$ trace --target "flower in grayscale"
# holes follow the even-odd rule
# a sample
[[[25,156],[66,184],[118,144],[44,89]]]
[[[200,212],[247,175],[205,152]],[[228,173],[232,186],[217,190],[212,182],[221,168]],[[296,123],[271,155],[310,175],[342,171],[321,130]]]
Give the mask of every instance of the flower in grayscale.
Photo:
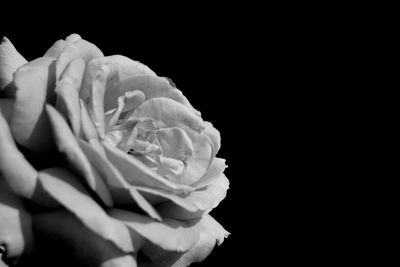
[[[208,214],[225,198],[230,183],[224,174],[226,160],[216,157],[220,144],[220,135],[210,122],[204,121],[200,114],[168,78],[157,76],[150,68],[139,62],[120,55],[104,56],[100,49],[75,33],[63,40],[59,40],[41,57],[27,63],[7,38],[3,38],[0,48],[0,250],[6,262],[15,263],[38,250],[40,246],[53,246],[52,242],[63,243],[67,250],[86,266],[186,266],[202,260],[210,254],[215,244],[220,244],[230,234]],[[36,242],[36,235],[46,236],[47,242]]]

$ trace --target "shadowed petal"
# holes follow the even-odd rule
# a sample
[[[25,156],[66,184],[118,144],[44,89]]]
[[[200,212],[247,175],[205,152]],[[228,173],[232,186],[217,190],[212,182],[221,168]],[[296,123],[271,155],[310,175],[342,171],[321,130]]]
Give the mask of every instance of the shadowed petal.
[[[130,255],[125,253],[112,243],[100,236],[94,233],[84,225],[74,216],[66,211],[55,211],[57,212],[46,213],[34,216],[33,221],[36,234],[43,239],[38,250],[43,253],[43,258],[50,262],[49,266],[58,266],[61,260],[66,260],[57,255],[70,255],[80,262],[73,262],[79,266],[110,267],[124,267],[129,266],[136,267],[136,260]],[[141,247],[141,237],[131,231],[123,238],[131,240],[134,244],[135,251]],[[54,244],[62,252],[53,249]],[[55,257],[48,257],[48,253],[53,253]]]
[[[80,148],[74,136],[64,118],[51,106],[47,104],[46,111],[49,116],[55,140],[57,144],[58,150],[64,154],[72,168],[80,174],[84,178],[86,183],[100,198],[107,206],[112,206],[112,198],[104,182]]]
[[[3,177],[7,183],[16,194],[27,198],[31,198],[34,192],[37,182],[37,172],[29,163],[25,158],[23,154],[19,151],[15,144],[9,128],[4,118],[0,111],[0,176],[4,176]],[[14,167],[16,163],[18,163],[18,167]]]
[[[179,206],[172,202],[163,203],[157,206],[157,209],[163,217],[186,220],[187,219],[192,219],[198,217],[205,212],[210,212],[213,208],[217,207],[220,202],[226,197],[226,193],[229,188],[229,181],[224,174],[213,180],[211,184],[204,188],[192,192],[186,196],[182,196],[182,201],[186,201],[195,204],[201,211],[196,213],[191,213]]]
[[[179,253],[179,252],[168,251],[155,245],[146,243],[143,249],[144,253],[158,266],[162,266],[185,267],[194,262],[199,262],[205,259],[211,252],[216,243],[220,245],[229,234],[224,228],[209,215],[205,215],[199,220],[190,222],[192,225],[191,231],[198,233],[199,238],[195,245],[188,251]]]
[[[157,245],[163,249],[170,251],[188,251],[199,239],[198,232],[191,230],[191,225],[181,221],[166,219],[161,222],[158,222],[148,217],[124,210],[116,209],[112,209],[109,215],[125,223],[129,227],[131,228],[150,242]]]
[[[10,123],[14,107],[14,99],[8,98],[1,98],[0,101],[0,111],[7,122],[8,124]]]
[[[68,119],[75,134],[77,136],[79,135],[81,127],[81,116],[79,94],[79,89],[81,85],[82,81],[82,77],[84,72],[85,66],[83,59],[77,58],[72,60],[62,75],[60,80],[57,83],[55,91],[57,95],[57,101],[56,106],[59,111]]]
[[[6,88],[13,80],[13,75],[18,68],[28,62],[25,59],[15,48],[9,39],[4,36],[1,41],[0,48],[0,91]]]
[[[19,198],[10,191],[10,189],[3,179],[0,173],[0,247],[3,246],[7,252],[5,257],[9,263],[16,263],[20,255],[30,253],[33,248],[33,239],[31,225],[31,216],[24,206]]]
[[[129,233],[125,226],[119,222],[107,216],[104,210],[91,198],[89,194],[83,186],[74,175],[65,169],[57,168],[51,168],[39,172],[38,178],[43,189],[54,199],[77,217],[86,227],[105,239],[112,242],[125,252],[131,252],[135,250],[129,237]]]
[[[16,89],[15,96],[15,103],[11,125],[11,129],[14,137],[19,144],[35,152],[46,152],[54,148],[54,144],[52,138],[47,116],[44,111],[44,106],[46,102],[53,102],[55,94],[53,93],[55,83],[54,78],[54,59],[50,58],[40,58],[26,64],[18,69],[14,77],[14,84]]]
[[[111,163],[113,163],[130,185],[144,186],[162,189],[166,191],[171,192],[175,194],[187,192],[192,191],[192,187],[188,186],[177,184],[172,183],[159,175],[150,169],[140,161],[134,157],[130,156],[122,151],[107,144],[103,144],[105,148],[107,156]]]
[[[157,212],[152,206],[134,187],[129,185],[125,180],[120,173],[110,161],[92,146],[93,145],[82,140],[78,140],[80,146],[86,155],[93,165],[96,166],[106,179],[106,182],[113,198],[115,204],[126,205],[128,204],[133,205],[137,205],[141,208],[150,216],[158,220],[162,220],[160,216]],[[125,191],[125,194],[122,194],[121,191]]]

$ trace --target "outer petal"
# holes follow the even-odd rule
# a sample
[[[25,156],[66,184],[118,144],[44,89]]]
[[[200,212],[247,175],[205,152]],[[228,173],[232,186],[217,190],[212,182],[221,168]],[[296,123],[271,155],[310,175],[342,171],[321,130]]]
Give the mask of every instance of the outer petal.
[[[74,216],[66,211],[58,211],[54,212],[41,214],[34,217],[34,224],[36,232],[42,242],[39,244],[38,251],[42,256],[41,260],[47,259],[51,261],[47,266],[59,266],[61,260],[70,260],[63,257],[71,255],[80,262],[71,262],[70,266],[90,266],[113,267],[137,266],[134,258],[120,250],[117,246],[98,235],[94,233],[86,227]],[[141,237],[134,235],[132,239],[138,240]],[[55,256],[48,257],[49,253]],[[140,248],[140,242],[138,248]]]
[[[215,156],[219,150],[221,145],[221,139],[219,131],[215,128],[213,126],[211,123],[206,121],[205,124],[205,133],[208,137],[213,148],[213,152],[212,157],[216,157]]]
[[[208,185],[215,179],[221,176],[227,167],[225,159],[219,158],[214,158],[211,163],[210,166],[204,176],[200,178],[201,179],[192,185],[194,188],[199,189]]]
[[[52,138],[47,116],[44,111],[45,102],[54,102],[54,60],[51,58],[40,58],[28,63],[22,67],[15,73],[14,84],[16,88],[15,103],[11,125],[11,129],[17,142],[23,146],[35,152],[45,152],[54,148],[54,144]]]
[[[9,39],[5,37],[1,40],[0,49],[0,91],[6,88],[13,80],[13,75],[18,68],[28,62],[25,59],[15,48]]]
[[[163,203],[157,206],[157,210],[161,213],[163,217],[178,219],[191,219],[201,216],[204,212],[208,212],[215,208],[225,198],[227,190],[229,189],[229,180],[223,174],[217,178],[213,180],[213,182],[206,187],[195,191],[181,198],[185,201],[193,203],[200,209],[200,212],[195,213],[191,213],[179,206],[172,202]]]
[[[184,222],[168,219],[158,222],[148,217],[131,212],[118,209],[113,209],[109,212],[111,216],[125,223],[129,227],[150,242],[168,251],[180,251],[180,252],[189,250],[199,239],[198,233],[191,229],[191,225]]]
[[[22,204],[21,200],[14,195],[10,190],[8,186],[0,175],[0,247],[3,246],[7,252],[7,259],[9,263],[13,262],[15,263],[18,257],[23,254],[31,252],[33,245],[33,239],[31,225],[31,217],[29,213]]]
[[[35,190],[37,182],[37,172],[29,163],[18,149],[15,144],[13,139],[9,128],[4,118],[0,111],[0,176],[4,176],[3,177],[7,183],[16,194],[27,198],[31,198]],[[14,166],[18,163],[18,167]]]
[[[106,205],[111,206],[112,204],[112,198],[104,182],[96,170],[90,163],[80,148],[74,136],[63,117],[51,106],[47,104],[46,109],[49,116],[54,135],[59,151],[64,153],[71,167],[84,178],[87,184],[100,198]]]
[[[122,250],[126,252],[136,251],[129,237],[129,233],[125,226],[117,221],[107,216],[105,212],[90,196],[83,186],[74,176],[65,169],[55,168],[39,171],[39,181],[45,192],[72,213],[89,229],[103,238],[112,242]]]
[[[132,60],[124,56],[118,55],[112,55],[114,56],[103,57],[94,59],[88,62],[83,83],[81,95],[83,99],[87,99],[90,94],[90,88],[91,90],[93,80],[96,74],[101,68],[104,65],[108,66],[108,67],[117,69],[117,77],[109,77],[111,78],[123,81],[124,80],[135,75],[141,74],[145,74],[155,76],[157,75],[149,68],[143,64],[137,61]],[[113,90],[114,83],[110,81],[108,84],[108,89]]]
[[[186,267],[192,263],[201,261],[209,255],[216,243],[220,245],[229,234],[224,228],[209,215],[204,215],[201,219],[194,223],[192,230],[199,234],[199,240],[189,251],[182,253],[170,252],[156,246],[146,244],[143,250],[146,255],[159,266]]]

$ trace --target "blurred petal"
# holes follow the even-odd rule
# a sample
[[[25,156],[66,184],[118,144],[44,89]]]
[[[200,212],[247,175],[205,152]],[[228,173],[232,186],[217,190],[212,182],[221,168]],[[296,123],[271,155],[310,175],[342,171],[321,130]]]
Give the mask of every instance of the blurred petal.
[[[129,227],[150,242],[168,251],[188,251],[199,239],[198,233],[192,230],[190,225],[185,222],[168,219],[163,220],[162,222],[158,222],[148,217],[139,214],[118,209],[112,209],[109,215],[125,223]]]
[[[128,229],[121,223],[109,217],[105,212],[90,196],[82,184],[69,172],[65,169],[57,168],[51,168],[39,172],[38,178],[43,188],[47,193],[68,210],[74,214],[86,227],[105,239],[112,242],[122,250],[125,252],[131,252],[135,250],[130,239]]]
[[[221,139],[219,131],[215,128],[213,127],[212,123],[206,121],[205,124],[205,133],[208,137],[213,148],[213,152],[212,157],[216,157],[215,156],[219,150],[221,145]]]
[[[65,47],[66,46],[71,43],[81,39],[81,37],[77,34],[71,34],[64,40],[59,40],[54,43],[46,52],[44,56],[45,57],[50,57],[57,58],[60,53],[62,52]]]
[[[9,124],[11,119],[14,107],[15,100],[10,98],[1,98],[0,101],[0,111],[4,117],[8,124]]]
[[[26,254],[31,252],[34,246],[31,225],[31,216],[22,203],[20,199],[11,192],[8,186],[0,175],[0,247],[3,247],[7,253],[4,259],[7,258],[7,263],[16,263],[18,259],[22,254]]]
[[[54,148],[54,144],[52,138],[47,116],[44,111],[44,106],[46,102],[53,102],[54,98],[54,59],[50,58],[40,58],[26,64],[18,69],[14,77],[14,84],[16,89],[15,96],[15,103],[11,125],[11,129],[14,137],[19,144],[35,152],[46,152]]]
[[[62,75],[61,79],[57,83],[55,91],[58,96],[56,106],[59,111],[68,119],[74,132],[77,137],[80,133],[81,123],[80,115],[79,88],[80,88],[85,67],[84,61],[80,58],[75,58],[77,59],[72,60]]]
[[[18,149],[15,144],[9,128],[4,118],[0,111],[0,176],[4,176],[3,177],[7,183],[16,194],[27,198],[31,198],[35,190],[37,182],[37,172],[29,163]],[[18,167],[14,166],[18,162]]]
[[[43,261],[46,259],[52,261],[48,266],[58,266],[63,259],[56,256],[66,254],[78,259],[80,266],[124,267],[129,266],[136,267],[136,262],[134,258],[120,250],[117,246],[98,235],[94,233],[84,225],[74,216],[66,211],[58,211],[54,212],[41,214],[34,216],[33,221],[36,234],[44,241],[39,249],[43,252]],[[132,240],[135,244],[137,251],[141,245],[140,236],[134,235],[132,230],[123,238]],[[53,246],[55,245],[62,248],[61,251],[54,251]],[[48,258],[49,253],[56,254]],[[66,249],[67,253],[64,252]]]
[[[137,75],[131,76],[123,80],[121,79],[115,88],[111,88],[106,91],[105,100],[105,106],[106,110],[114,108],[118,105],[116,101],[118,97],[127,91],[132,91],[139,90],[143,92],[146,96],[146,100],[153,98],[164,97],[169,98],[177,102],[182,104],[188,108],[193,112],[198,115],[198,112],[196,112],[182,92],[174,87],[167,78],[152,75],[144,74]]]
[[[67,42],[71,43],[79,40],[82,39],[80,35],[75,33],[74,34],[70,34],[65,40]]]
[[[112,165],[108,159],[96,150],[91,144],[86,142],[82,140],[78,140],[81,148],[93,165],[96,166],[106,179],[106,182],[113,198],[115,204],[126,205],[128,204],[133,205],[138,205],[142,209],[150,216],[158,220],[162,220],[160,216],[157,212],[147,200],[133,187],[128,184],[117,169]],[[121,192],[124,190],[125,194]]]
[[[64,48],[69,42],[67,42],[63,40],[58,40],[48,49],[44,55],[44,57],[48,57],[57,58],[60,53],[61,53]]]
[[[93,80],[96,74],[100,69],[104,65],[117,69],[118,75],[117,80],[124,80],[132,76],[140,74],[146,74],[156,76],[156,74],[145,65],[137,61],[132,60],[124,56],[118,55],[109,56],[93,59],[88,63],[86,68],[84,81],[83,83],[81,95],[83,99],[89,98],[90,92],[90,88],[91,90]],[[111,90],[113,90],[113,84],[109,83],[107,87]],[[109,110],[108,106],[106,106],[106,110]]]
[[[15,48],[9,39],[4,36],[0,44],[0,91],[6,88],[13,80],[13,75],[18,68],[28,62],[25,59]]]
[[[107,156],[110,161],[120,172],[128,183],[132,185],[143,186],[162,189],[168,192],[171,192],[175,194],[187,192],[192,191],[192,188],[188,186],[173,183],[167,180],[156,173],[150,169],[140,161],[134,157],[127,154],[122,151],[107,144],[104,144]]]
[[[64,153],[71,167],[76,171],[84,178],[86,183],[100,198],[107,206],[112,206],[112,198],[104,182],[93,166],[90,163],[80,148],[78,143],[63,117],[51,106],[47,104],[46,108],[51,124],[56,143],[59,151]]]
[[[210,166],[205,174],[200,178],[201,179],[192,185],[192,186],[198,189],[208,185],[209,184],[215,179],[219,177],[223,173],[227,166],[225,163],[225,159],[219,158],[214,158]]]
[[[181,253],[168,251],[155,245],[151,245],[145,244],[143,251],[153,262],[160,266],[186,267],[187,266],[194,262],[199,262],[205,259],[209,255],[216,243],[220,245],[229,234],[224,228],[209,215],[205,215],[200,220],[189,222],[193,225],[191,230],[199,235],[199,240],[189,251]]]

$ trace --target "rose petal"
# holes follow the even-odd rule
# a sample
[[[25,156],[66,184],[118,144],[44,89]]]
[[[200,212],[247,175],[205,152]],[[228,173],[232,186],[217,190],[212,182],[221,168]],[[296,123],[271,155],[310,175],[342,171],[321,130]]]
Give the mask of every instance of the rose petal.
[[[191,105],[187,99],[182,93],[181,91],[172,86],[169,80],[163,77],[154,76],[154,75],[141,74],[132,76],[120,81],[115,88],[111,88],[106,92],[105,99],[105,106],[106,110],[114,108],[117,106],[116,100],[119,96],[128,91],[133,91],[138,90],[142,91],[145,95],[147,100],[153,98],[164,97],[172,99],[177,102],[182,104],[188,108],[198,116],[198,113]]]
[[[104,56],[100,49],[93,44],[82,39],[77,39],[77,40],[64,46],[62,51],[57,57],[56,70],[56,74],[57,80],[61,75],[65,69],[72,60],[76,58],[81,57],[86,63],[95,58],[102,57]],[[71,37],[72,40],[76,39],[75,37]]]
[[[62,51],[67,44],[69,44],[70,43],[63,40],[58,40],[48,49],[44,55],[44,57],[48,57],[57,58],[58,56]]]
[[[15,103],[14,99],[8,98],[1,98],[0,101],[0,111],[4,117],[8,124],[10,123],[14,107],[14,103]]]
[[[19,198],[13,194],[8,186],[0,175],[0,246],[3,246],[7,252],[6,256],[9,263],[16,263],[20,255],[30,253],[33,248],[33,239],[31,225],[31,216],[24,206]]]
[[[43,261],[50,261],[49,266],[59,266],[59,261],[64,260],[58,255],[70,255],[78,261],[78,266],[85,266],[120,267],[131,266],[136,267],[136,262],[133,257],[125,253],[112,243],[100,236],[94,233],[84,225],[74,216],[66,211],[58,211],[54,212],[41,214],[34,216],[33,220],[36,233],[41,237],[42,245],[39,249],[43,252]],[[141,237],[131,231],[125,236],[120,237],[134,243],[135,251],[141,247]],[[54,244],[58,248],[62,246],[61,252],[53,249]],[[49,257],[49,252],[56,255]]]
[[[153,71],[143,64],[137,61],[132,60],[124,56],[118,55],[113,55],[111,56],[103,57],[94,59],[87,63],[87,67],[85,72],[85,76],[82,88],[81,95],[82,99],[87,99],[90,94],[90,90],[92,86],[93,79],[102,66],[105,65],[117,69],[118,76],[113,78],[121,81],[138,74],[145,74],[155,76],[157,75]],[[107,87],[109,90],[113,90],[114,83],[110,82]],[[106,110],[110,110],[107,107]]]
[[[80,137],[87,141],[94,139],[99,139],[99,134],[91,118],[90,117],[88,109],[86,105],[83,101],[84,100],[80,100],[81,120],[81,132]]]
[[[199,207],[194,203],[190,201],[186,200],[186,199],[179,195],[175,195],[158,189],[151,188],[140,186],[135,186],[135,187],[141,194],[145,196],[145,197],[151,204],[156,205],[162,205],[159,203],[173,203],[172,206],[177,209],[184,209],[187,213],[191,213],[195,214],[199,211]]]
[[[18,68],[28,62],[25,59],[15,48],[11,42],[7,37],[3,37],[0,44],[0,91],[6,88],[13,80],[13,75]]]
[[[161,97],[153,98],[147,100],[139,107],[135,111],[131,116],[133,118],[141,118],[146,119],[150,118],[158,121],[162,123],[161,127],[169,127],[190,128],[196,131],[201,131],[205,129],[205,125],[203,120],[192,112],[185,106],[169,98]]]
[[[35,152],[46,152],[52,150],[54,146],[47,117],[44,111],[44,103],[54,101],[54,59],[50,58],[40,58],[26,64],[18,69],[14,77],[14,83],[16,90],[14,110],[11,124],[11,128],[14,137],[19,144]]]
[[[136,204],[142,209],[150,216],[158,220],[162,220],[160,216],[157,212],[147,200],[133,187],[128,184],[117,169],[112,165],[108,159],[96,150],[91,144],[84,141],[78,139],[79,145],[93,165],[96,166],[106,179],[106,182],[110,191],[114,201],[116,204],[125,205],[127,204],[134,205]],[[121,191],[125,191],[125,194],[121,194]],[[125,196],[131,196],[128,198]]]
[[[223,173],[227,166],[225,163],[225,159],[219,158],[214,158],[210,166],[205,174],[200,179],[200,180],[193,184],[191,185],[197,189],[204,187],[211,183],[214,179],[219,177]]]
[[[2,176],[11,188],[17,195],[22,196],[27,198],[31,198],[35,190],[36,185],[37,181],[37,172],[29,163],[18,149],[15,144],[9,128],[4,118],[0,111],[0,176]],[[18,167],[14,167],[16,163],[18,163]]]
[[[169,128],[162,128],[156,132],[157,138],[162,148],[163,154],[166,157],[177,159],[184,161],[186,158],[191,156],[194,150],[193,145],[191,140],[184,130],[177,127],[173,127]]]
[[[79,89],[81,85],[85,66],[83,59],[77,58],[72,60],[68,66],[63,73],[60,80],[57,83],[55,91],[58,96],[56,106],[59,111],[68,119],[75,134],[78,136],[80,132],[81,127],[79,93]]]
[[[92,83],[92,87],[90,90],[90,96],[88,105],[89,107],[89,112],[96,128],[101,138],[104,138],[105,134],[105,128],[104,105],[104,96],[107,82],[107,78],[115,73],[116,69],[111,69],[104,64],[95,75]]]
[[[192,192],[185,196],[180,196],[180,203],[190,203],[198,208],[195,212],[189,210],[182,205],[176,202],[172,201],[162,203],[156,206],[156,208],[163,217],[164,218],[170,218],[184,220],[192,219],[197,218],[201,216],[205,213],[210,212],[213,208],[217,207],[220,202],[226,197],[226,193],[229,188],[229,181],[223,173],[218,178],[214,178],[207,186]]]
[[[49,117],[56,143],[59,151],[64,153],[71,167],[84,178],[86,183],[100,198],[107,206],[112,206],[112,199],[110,193],[101,177],[90,163],[80,148],[74,136],[63,117],[51,106],[47,104],[46,110]]]
[[[132,185],[143,186],[162,189],[168,192],[176,194],[181,193],[192,191],[192,188],[188,186],[173,183],[167,180],[156,173],[150,169],[136,158],[127,154],[120,150],[105,143],[102,145],[104,145],[108,159],[114,164],[123,176],[128,183]]]
[[[109,214],[113,217],[125,223],[129,227],[150,242],[168,251],[188,251],[199,239],[198,233],[192,230],[190,225],[185,222],[168,219],[163,220],[162,222],[158,222],[148,217],[124,210],[116,209],[112,209]]]
[[[199,235],[199,240],[189,251],[181,253],[168,251],[155,245],[151,245],[145,244],[143,251],[153,262],[160,266],[186,267],[187,266],[194,262],[199,262],[205,259],[209,255],[216,243],[220,245],[229,234],[224,228],[209,215],[204,215],[200,220],[189,222],[193,225],[191,230]]]
[[[72,43],[74,42],[82,39],[80,35],[75,33],[70,35],[64,40],[67,42]]]
[[[205,124],[205,133],[208,137],[213,148],[213,152],[212,157],[214,158],[218,151],[219,151],[221,144],[221,139],[219,131],[215,128],[213,127],[212,123],[206,121]]]
[[[68,210],[74,214],[84,225],[95,233],[107,240],[112,242],[122,250],[125,252],[131,252],[135,250],[129,237],[129,232],[123,224],[108,217],[104,210],[92,199],[86,190],[72,174],[65,169],[57,168],[51,168],[39,172],[38,178],[43,189],[53,198]]]
[[[57,58],[60,53],[62,52],[66,45],[67,45],[80,39],[82,38],[77,34],[71,34],[65,40],[59,40],[54,43],[46,52],[44,56],[45,57],[50,57]]]

